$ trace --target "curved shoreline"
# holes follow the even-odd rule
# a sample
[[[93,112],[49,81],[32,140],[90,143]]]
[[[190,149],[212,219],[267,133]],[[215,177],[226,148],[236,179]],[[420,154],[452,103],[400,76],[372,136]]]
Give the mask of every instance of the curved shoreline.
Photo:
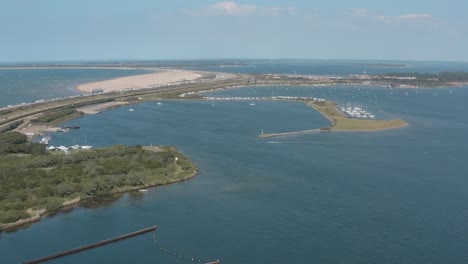
[[[382,123],[380,127],[378,126],[374,128],[367,127],[364,125],[355,129],[345,128],[336,127],[339,120],[334,118],[326,113],[313,102],[307,102],[301,101],[306,104],[312,108],[317,111],[329,121],[330,121],[331,125],[323,128],[288,132],[274,133],[262,134],[258,136],[261,138],[266,138],[284,136],[304,134],[314,133],[321,132],[374,132],[393,129],[402,128],[408,126],[409,123],[406,121],[401,119],[383,120],[365,120],[353,119],[346,117],[340,113],[342,120],[348,120],[348,122],[353,122],[357,123],[362,122],[368,122],[368,124],[372,124],[373,122],[377,122]],[[331,106],[339,113],[335,106],[335,103],[328,101],[324,101],[328,108]],[[390,123],[392,122],[396,123],[388,126],[384,126],[384,122]]]
[[[155,184],[143,185],[125,190],[115,192],[108,195],[102,196],[93,197],[82,199],[80,197],[64,202],[62,207],[52,211],[46,211],[46,209],[37,210],[37,213],[29,218],[25,219],[21,219],[17,221],[12,223],[0,224],[0,232],[12,230],[19,228],[26,225],[34,223],[40,221],[44,217],[48,215],[56,213],[69,209],[78,205],[82,202],[88,201],[99,198],[113,195],[122,194],[146,188],[153,188],[183,182],[191,179],[195,177],[198,172],[196,168],[193,172],[186,176],[182,179],[175,181],[164,183]]]

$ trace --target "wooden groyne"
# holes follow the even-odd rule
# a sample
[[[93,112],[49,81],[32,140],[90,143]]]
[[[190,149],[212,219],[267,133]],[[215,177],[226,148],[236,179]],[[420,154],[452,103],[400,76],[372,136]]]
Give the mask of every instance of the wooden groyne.
[[[156,230],[156,226],[152,226],[152,227],[147,228],[137,231],[116,237],[105,240],[73,249],[58,253],[44,257],[36,259],[31,261],[25,262],[22,264],[30,264],[39,263],[57,258],[69,255],[83,251],[98,247],[125,239],[140,235],[146,233],[151,232],[155,232]]]

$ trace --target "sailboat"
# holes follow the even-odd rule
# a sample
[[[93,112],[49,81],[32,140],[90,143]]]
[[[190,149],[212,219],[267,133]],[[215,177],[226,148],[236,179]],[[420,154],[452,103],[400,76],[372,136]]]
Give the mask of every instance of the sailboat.
[[[77,143],[76,145],[76,140],[74,137],[74,145],[70,147],[71,149],[76,150],[80,149],[80,147]]]
[[[87,145],[87,139],[85,135],[85,145],[81,146],[82,149],[91,149],[92,147],[93,146]]]

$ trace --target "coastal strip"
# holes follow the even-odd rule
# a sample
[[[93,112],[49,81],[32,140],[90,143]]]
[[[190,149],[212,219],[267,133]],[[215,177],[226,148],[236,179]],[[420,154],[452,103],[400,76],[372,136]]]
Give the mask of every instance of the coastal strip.
[[[78,117],[81,112],[69,110],[79,108],[110,102],[118,102],[109,108],[115,107],[122,103],[139,103],[147,101],[166,99],[200,99],[200,96],[195,95],[196,92],[244,85],[248,84],[246,78],[240,75],[234,75],[231,79],[230,75],[226,75],[214,73],[209,73],[206,78],[190,82],[184,82],[163,86],[132,90],[120,91],[105,93],[88,94],[44,101],[0,108],[0,132],[15,130],[24,133],[23,128],[28,127],[33,119],[37,119],[49,115],[55,115],[59,113],[65,114],[70,111],[69,115],[61,115],[60,120],[56,118],[49,122],[35,122],[37,130],[29,131],[28,135],[41,135],[48,127],[53,126],[57,123],[62,122]],[[90,114],[98,112],[105,109],[99,109],[99,110],[87,112]],[[183,98],[180,95],[185,93],[191,94]]]

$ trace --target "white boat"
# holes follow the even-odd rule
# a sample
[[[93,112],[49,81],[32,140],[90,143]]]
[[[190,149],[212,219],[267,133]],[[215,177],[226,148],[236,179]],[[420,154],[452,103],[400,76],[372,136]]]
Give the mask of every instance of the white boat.
[[[251,103],[248,105],[252,106],[255,106],[255,103]]]
[[[130,112],[134,112],[135,110],[132,108],[129,109]]]
[[[162,103],[160,102],[158,102],[157,105],[162,105]]]
[[[68,149],[69,148],[62,145],[56,148],[56,149],[64,151],[67,151]]]
[[[45,149],[47,150],[52,150],[50,151],[56,150],[56,147],[52,146],[50,146]]]
[[[45,137],[43,137],[40,141],[39,143],[43,144],[48,145],[49,141],[53,140],[52,139],[51,137],[47,136]]]
[[[141,189],[138,191],[143,192],[148,192],[148,190],[146,189]]]
[[[81,149],[90,149],[93,147],[91,145],[87,145],[87,138],[85,135],[85,145],[81,146]]]
[[[71,149],[76,150],[80,149],[80,145],[74,144],[76,145],[74,145],[70,147]]]

